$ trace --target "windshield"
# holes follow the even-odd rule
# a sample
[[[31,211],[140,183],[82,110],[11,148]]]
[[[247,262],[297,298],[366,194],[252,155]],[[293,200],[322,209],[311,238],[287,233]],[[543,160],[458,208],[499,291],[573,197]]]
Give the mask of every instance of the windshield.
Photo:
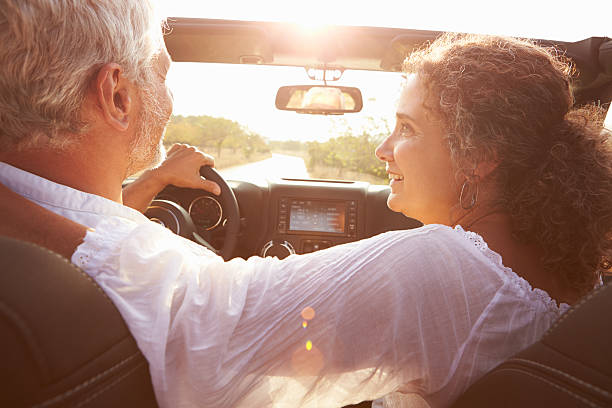
[[[311,115],[279,110],[275,107],[276,92],[280,86],[300,84],[324,84],[309,78],[305,68],[201,63],[173,63],[166,81],[174,94],[174,113],[163,140],[167,146],[177,142],[192,144],[215,157],[216,166],[225,178],[255,181],[276,177],[293,178],[315,178],[359,180],[377,184],[387,184],[384,164],[374,156],[374,149],[391,130],[394,124],[395,107],[403,78],[399,73],[347,70],[340,79],[329,84],[359,87],[363,97],[363,108],[361,112],[341,115]]]
[[[323,83],[308,79],[305,68],[223,64],[174,62],[166,80],[174,95],[174,113],[165,137],[166,146],[178,142],[193,144],[216,157],[216,166],[226,178],[255,181],[271,177],[348,179],[386,185],[384,165],[374,157],[375,146],[391,131],[402,77],[396,73],[361,71],[345,71],[340,79],[329,84],[359,87],[363,95],[363,111],[339,116],[310,115],[276,110],[275,97],[279,87],[289,85],[315,85]],[[306,29],[315,29],[327,24],[340,24],[510,35],[533,38],[576,41],[595,36],[612,36],[612,28],[602,2],[592,7],[585,5],[569,9],[557,4],[519,0],[492,8],[490,2],[478,1],[457,2],[441,1],[435,5],[414,3],[399,9],[396,1],[381,0],[373,7],[359,7],[348,1],[310,1],[300,8],[295,2],[268,1],[215,3],[187,0],[165,0],[161,2],[163,15],[243,20],[299,22]]]

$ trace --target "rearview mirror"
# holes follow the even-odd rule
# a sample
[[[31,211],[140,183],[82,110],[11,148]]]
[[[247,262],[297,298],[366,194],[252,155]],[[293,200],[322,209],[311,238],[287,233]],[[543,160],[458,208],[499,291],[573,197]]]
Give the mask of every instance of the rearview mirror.
[[[278,89],[276,100],[276,107],[281,110],[286,110],[310,114],[329,114],[340,115],[346,113],[357,112],[361,111],[363,104],[362,96],[359,88],[338,86],[308,85],[296,85],[292,86],[284,86]]]

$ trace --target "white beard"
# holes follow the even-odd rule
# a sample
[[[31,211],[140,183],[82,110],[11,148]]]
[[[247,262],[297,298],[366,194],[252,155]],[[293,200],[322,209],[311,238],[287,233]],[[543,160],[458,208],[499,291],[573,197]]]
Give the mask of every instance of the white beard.
[[[168,120],[168,116],[159,102],[149,89],[143,88],[141,93],[142,103],[142,111],[139,119],[138,128],[136,134],[136,140],[130,148],[130,152],[129,163],[127,171],[128,176],[132,175],[138,172],[159,166],[166,158],[166,151],[163,145],[163,134]],[[159,137],[159,142],[155,143],[152,142]]]

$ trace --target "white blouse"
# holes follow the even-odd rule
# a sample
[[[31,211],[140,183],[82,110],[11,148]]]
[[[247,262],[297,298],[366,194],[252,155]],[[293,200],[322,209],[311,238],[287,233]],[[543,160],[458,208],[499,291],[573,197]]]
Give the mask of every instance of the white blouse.
[[[206,249],[174,235],[146,219],[141,213],[112,201],[64,186],[0,162],[0,182],[40,205],[87,226],[96,228],[76,251],[72,261],[91,274],[114,302],[148,360],[157,399],[162,407],[335,407],[379,397],[396,390],[421,395],[433,407],[447,407],[466,387],[503,360],[536,341],[568,305],[557,306],[544,291],[531,289],[529,284],[503,265],[500,256],[490,250],[480,236],[462,229],[433,225],[409,231],[397,231],[306,255],[292,256],[284,260],[254,258],[224,262]],[[384,402],[395,407],[398,393]]]
[[[304,255],[293,255],[281,261],[275,258],[234,259],[228,263],[204,248],[177,236],[155,223],[130,220],[119,216],[108,216],[98,223],[73,255],[73,262],[91,275],[115,303],[149,362],[155,392],[161,407],[336,407],[377,398],[395,391],[420,394],[432,407],[448,406],[476,379],[508,357],[536,341],[569,306],[556,304],[543,290],[532,289],[528,283],[502,264],[501,256],[490,250],[478,234],[435,224],[409,231],[392,231],[371,238]]]

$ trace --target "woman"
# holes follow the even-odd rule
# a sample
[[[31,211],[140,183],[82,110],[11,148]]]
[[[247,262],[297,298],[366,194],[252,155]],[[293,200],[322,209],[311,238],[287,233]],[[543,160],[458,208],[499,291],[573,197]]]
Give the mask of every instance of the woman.
[[[599,279],[598,266],[610,250],[610,242],[606,237],[610,230],[609,209],[610,170],[607,137],[600,135],[602,115],[595,107],[572,110],[573,97],[569,85],[570,66],[551,55],[551,51],[521,41],[491,37],[462,37],[444,36],[436,41],[429,50],[414,53],[404,64],[410,74],[398,110],[397,130],[377,149],[378,158],[387,162],[390,175],[406,176],[403,182],[393,184],[388,203],[391,209],[422,219],[424,223],[459,225],[481,235],[491,248],[499,252],[506,264],[536,287],[544,289],[559,302],[571,303],[590,290]]]
[[[3,226],[5,233],[40,241],[40,227],[49,228],[42,243],[69,256],[98,282],[118,307],[149,363],[158,401],[163,406],[336,406],[376,398],[394,391],[419,394],[432,406],[448,406],[467,386],[504,359],[537,340],[566,308],[599,282],[599,265],[612,252],[607,235],[612,226],[612,155],[593,108],[573,111],[568,68],[548,51],[527,42],[508,38],[446,35],[406,61],[408,77],[398,106],[396,130],[378,147],[376,155],[386,162],[391,181],[390,208],[420,219],[427,225],[417,230],[388,232],[377,237],[283,260],[254,258],[227,262],[149,222],[137,223],[114,216],[100,222],[93,231],[38,208],[31,209],[38,219],[15,219],[19,227]],[[28,205],[4,190],[3,209],[19,217],[15,204]],[[35,225],[36,233],[28,237],[25,225]]]
[[[573,99],[570,87],[570,65],[555,56],[554,51],[541,48],[527,42],[505,38],[444,35],[428,49],[413,53],[405,62],[405,69],[409,76],[398,107],[396,131],[377,148],[377,156],[386,162],[392,182],[388,204],[391,209],[421,219],[425,224],[434,223],[455,226],[455,230],[465,230],[468,238],[475,236],[477,246],[487,246],[498,254],[495,261],[522,277],[548,301],[571,304],[593,288],[600,279],[600,267],[610,255],[610,193],[611,186],[610,145],[601,130],[601,112],[594,107],[572,109]],[[402,406],[400,397],[395,396],[387,400],[387,406]]]

